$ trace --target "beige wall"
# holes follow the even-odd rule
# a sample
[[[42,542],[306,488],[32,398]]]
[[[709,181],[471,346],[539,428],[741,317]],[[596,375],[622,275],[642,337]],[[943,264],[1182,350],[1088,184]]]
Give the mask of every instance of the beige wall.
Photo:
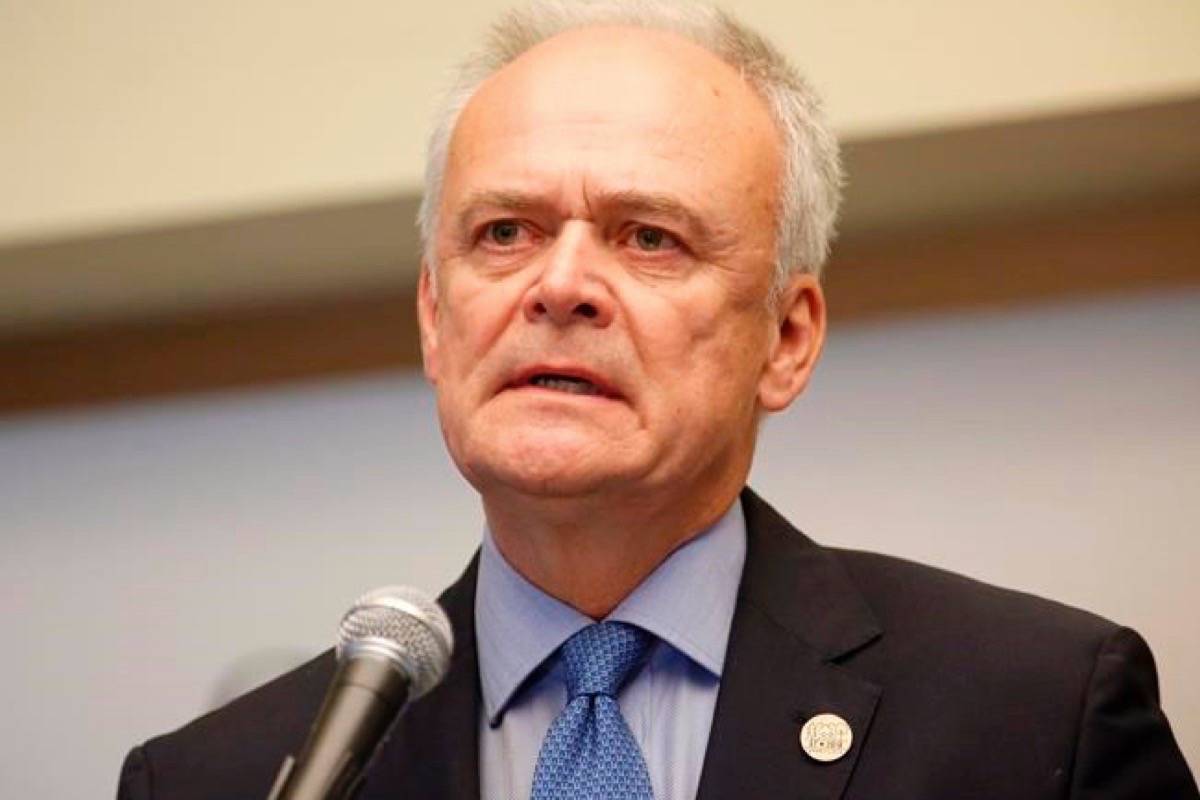
[[[43,0],[0,4],[0,185],[0,243],[259,211],[409,191],[417,184],[427,113],[453,61],[476,41],[484,23],[509,2],[424,3],[371,0],[285,3],[278,0],[189,2]],[[971,2],[847,0],[843,2],[757,0],[729,5],[777,39],[823,88],[839,130],[854,135],[921,129],[1124,103],[1200,90],[1200,4],[1178,0],[1040,0]]]

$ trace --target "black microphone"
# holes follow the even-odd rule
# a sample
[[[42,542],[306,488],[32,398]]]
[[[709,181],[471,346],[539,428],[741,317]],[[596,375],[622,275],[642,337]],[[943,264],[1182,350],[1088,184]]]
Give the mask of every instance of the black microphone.
[[[338,668],[308,738],[298,757],[288,756],[281,767],[267,800],[344,800],[357,790],[371,757],[408,700],[416,699],[432,689],[445,676],[453,646],[452,628],[443,610],[421,591],[407,587],[383,587],[362,596],[341,620],[337,650]]]

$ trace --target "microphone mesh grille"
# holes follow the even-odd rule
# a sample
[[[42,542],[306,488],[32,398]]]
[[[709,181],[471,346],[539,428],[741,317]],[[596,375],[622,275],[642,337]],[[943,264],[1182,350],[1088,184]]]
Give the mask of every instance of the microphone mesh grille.
[[[385,640],[398,650],[398,659],[410,682],[410,697],[414,699],[428,692],[443,678],[448,667],[453,645],[452,630],[448,619],[438,604],[421,591],[410,587],[389,586],[374,590],[362,596],[342,619],[339,630],[338,656],[349,643],[365,639]]]

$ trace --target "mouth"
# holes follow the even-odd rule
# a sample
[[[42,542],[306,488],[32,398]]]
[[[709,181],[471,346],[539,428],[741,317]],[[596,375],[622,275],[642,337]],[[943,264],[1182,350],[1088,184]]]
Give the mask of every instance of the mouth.
[[[549,368],[540,366],[522,372],[517,379],[506,385],[507,389],[535,388],[579,396],[589,396],[615,399],[619,398],[619,394],[597,376],[586,371],[573,368]]]

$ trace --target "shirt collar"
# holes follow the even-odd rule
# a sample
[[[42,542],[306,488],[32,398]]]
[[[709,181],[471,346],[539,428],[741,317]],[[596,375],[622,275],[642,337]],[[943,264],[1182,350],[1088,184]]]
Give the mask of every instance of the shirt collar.
[[[644,628],[719,678],[722,672],[728,636],[746,552],[745,522],[739,500],[712,526],[677,549],[621,603],[606,619],[631,623]],[[475,618],[481,685],[485,710],[490,724],[495,724],[526,678],[572,635],[593,621],[587,616],[543,592],[518,573],[499,552],[485,526],[477,584]]]

